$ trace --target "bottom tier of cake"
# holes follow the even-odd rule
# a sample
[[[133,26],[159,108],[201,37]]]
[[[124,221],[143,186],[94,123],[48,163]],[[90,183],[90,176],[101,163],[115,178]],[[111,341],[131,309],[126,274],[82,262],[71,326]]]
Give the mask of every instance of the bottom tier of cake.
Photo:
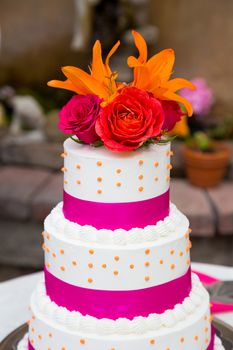
[[[163,314],[151,314],[147,317],[136,317],[132,320],[121,318],[116,320],[104,319],[97,319],[88,315],[84,316],[77,312],[70,312],[66,308],[58,306],[50,300],[45,291],[44,282],[41,282],[32,296],[31,303],[31,307],[32,317],[30,321],[29,332],[29,345],[31,349],[42,350],[75,350],[78,348],[83,348],[87,350],[145,350],[149,349],[168,350],[183,350],[188,348],[190,350],[213,350],[213,339],[211,340],[211,319],[209,311],[209,295],[200,282],[197,276],[192,275],[192,290],[189,297],[185,298],[182,304],[177,304],[174,309],[165,311]]]
[[[29,350],[28,341],[28,334],[29,333],[25,334],[24,338],[20,341],[18,345],[17,350]],[[215,335],[214,340],[213,350],[225,350],[220,339],[216,336]]]

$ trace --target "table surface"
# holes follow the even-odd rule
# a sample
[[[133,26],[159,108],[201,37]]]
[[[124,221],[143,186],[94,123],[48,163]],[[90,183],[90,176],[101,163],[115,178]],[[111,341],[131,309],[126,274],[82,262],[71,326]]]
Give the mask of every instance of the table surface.
[[[4,282],[0,282],[0,341],[8,334],[16,328],[26,322],[29,318],[29,310],[28,308],[30,296],[38,280],[42,278],[42,272],[36,273],[17,278]],[[192,263],[192,267],[194,270],[206,273],[214,277],[224,280],[233,280],[233,268],[224,266],[196,263]],[[233,312],[217,314],[216,317],[233,327]]]

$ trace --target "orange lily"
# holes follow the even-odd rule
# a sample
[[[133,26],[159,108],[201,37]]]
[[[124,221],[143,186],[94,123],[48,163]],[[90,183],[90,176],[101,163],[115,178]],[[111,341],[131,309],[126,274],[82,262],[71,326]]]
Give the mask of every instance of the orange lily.
[[[111,96],[115,95],[119,87],[116,82],[117,74],[111,71],[109,64],[109,61],[111,57],[115,52],[120,44],[119,40],[116,44],[115,44],[108,54],[106,58],[105,63],[103,63],[101,45],[98,39],[93,46],[93,51],[92,66],[89,74],[79,68],[71,66],[62,67],[62,71],[68,80],[62,81],[56,80],[52,80],[48,82],[48,86],[70,90],[82,95],[91,94],[95,94],[102,98],[104,101],[108,101]]]
[[[131,86],[146,90],[154,94],[155,97],[161,100],[172,100],[183,104],[186,109],[189,116],[192,116],[192,105],[188,100],[176,93],[177,90],[184,88],[189,88],[193,90],[196,88],[192,83],[185,79],[177,78],[169,80],[172,73],[175,57],[174,51],[171,49],[166,49],[153,56],[147,61],[147,45],[143,37],[137,31],[132,31],[136,47],[140,53],[138,59],[132,56],[128,57],[128,63],[129,67],[134,68],[134,79]]]

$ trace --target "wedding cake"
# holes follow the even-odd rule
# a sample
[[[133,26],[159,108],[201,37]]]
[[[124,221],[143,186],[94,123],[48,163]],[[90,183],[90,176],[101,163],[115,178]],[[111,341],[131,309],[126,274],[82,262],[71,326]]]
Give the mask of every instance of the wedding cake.
[[[32,296],[30,306],[31,316],[28,333],[19,344],[18,349],[41,350],[153,350],[222,350],[221,341],[215,336],[211,321],[209,296],[196,275],[191,272],[190,261],[190,236],[189,220],[169,201],[170,174],[171,166],[170,132],[184,114],[192,115],[192,108],[189,102],[175,92],[182,88],[194,88],[186,79],[177,78],[170,80],[174,62],[174,52],[170,49],[163,50],[148,60],[146,43],[139,33],[132,32],[140,57],[128,57],[128,65],[134,70],[134,80],[129,84],[116,82],[117,74],[110,69],[108,61],[119,45],[115,45],[103,64],[99,40],[94,44],[91,70],[89,74],[76,67],[66,67],[62,68],[67,81],[51,81],[48,85],[70,90],[76,93],[60,112],[59,128],[72,136],[65,141],[63,154],[64,192],[63,203],[59,203],[45,219],[43,248],[45,255],[44,278],[38,285]]]

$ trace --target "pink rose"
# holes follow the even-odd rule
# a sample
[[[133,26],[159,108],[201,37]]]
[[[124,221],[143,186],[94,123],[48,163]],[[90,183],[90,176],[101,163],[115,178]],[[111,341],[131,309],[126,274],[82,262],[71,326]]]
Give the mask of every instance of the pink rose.
[[[124,87],[119,93],[107,106],[103,108],[96,123],[96,130],[101,139],[106,147],[112,151],[120,152],[121,151],[127,151],[136,149],[149,139],[160,135],[162,126],[164,122],[164,113],[160,101],[155,98],[152,94],[140,89],[133,87]]]
[[[75,135],[79,138],[78,139],[88,144],[92,144],[96,141],[100,139],[95,130],[95,124],[100,112],[101,107],[100,106],[101,99],[98,96],[91,94],[83,96],[84,95],[74,95],[68,102],[61,110],[59,114],[60,120],[58,126],[64,133]]]
[[[162,100],[161,103],[163,108],[164,114],[164,125],[163,123],[162,129],[168,131],[172,130],[177,122],[181,120],[181,117],[185,115],[185,113],[181,110],[180,106],[177,102],[173,101]]]

